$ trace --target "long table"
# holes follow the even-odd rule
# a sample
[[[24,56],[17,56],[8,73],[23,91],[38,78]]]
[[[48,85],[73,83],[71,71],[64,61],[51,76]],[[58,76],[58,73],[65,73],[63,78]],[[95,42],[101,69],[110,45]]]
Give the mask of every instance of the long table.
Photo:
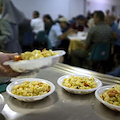
[[[29,103],[19,101],[10,96],[5,92],[2,93],[5,99],[6,104],[5,105],[3,110],[0,115],[0,120],[120,120],[120,113],[118,112],[113,111],[109,109],[98,101],[95,97],[94,93],[89,94],[85,95],[77,95],[69,93],[60,87],[57,83],[58,78],[64,75],[69,74],[75,74],[92,76],[97,78],[101,80],[103,84],[103,85],[114,84],[120,84],[120,78],[106,75],[91,71],[86,69],[74,67],[60,63],[59,63],[51,67],[45,69],[41,69],[37,75],[37,78],[45,79],[50,81],[54,84],[56,88],[54,93],[46,98],[42,100]]]

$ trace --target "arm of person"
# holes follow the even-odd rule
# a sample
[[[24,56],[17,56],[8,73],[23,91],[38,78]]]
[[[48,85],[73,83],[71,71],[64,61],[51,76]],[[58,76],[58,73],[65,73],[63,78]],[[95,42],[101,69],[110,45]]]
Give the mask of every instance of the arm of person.
[[[30,22],[30,25],[32,29],[34,29],[34,25],[35,23],[33,18]]]
[[[92,41],[93,32],[93,28],[91,28],[88,33],[88,35],[84,45],[85,50],[89,49],[90,45]]]
[[[0,53],[0,77],[15,77],[21,74],[14,71],[8,66],[4,66],[3,63],[6,61],[14,59],[14,56],[18,54],[17,53],[13,54],[4,53]]]
[[[67,36],[71,34],[71,33],[75,33],[76,31],[73,29],[71,28],[69,29],[65,32],[59,36],[57,37],[62,40],[63,40],[67,38]]]
[[[13,36],[10,24],[5,20],[1,20],[0,25],[0,33],[1,31],[0,36],[0,44],[2,44],[3,46],[3,44],[8,42],[9,41],[9,37],[13,37]]]

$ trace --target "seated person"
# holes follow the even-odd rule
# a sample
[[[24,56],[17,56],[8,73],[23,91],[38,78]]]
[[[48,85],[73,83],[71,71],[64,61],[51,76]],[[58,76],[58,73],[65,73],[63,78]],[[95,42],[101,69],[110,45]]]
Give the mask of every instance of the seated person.
[[[67,52],[68,51],[69,41],[67,38],[68,35],[72,32],[73,32],[73,29],[68,29],[67,31],[63,32],[61,31],[66,28],[69,23],[67,19],[63,17],[61,18],[59,18],[59,22],[58,22],[51,27],[48,37],[51,43],[52,49],[55,50],[62,49],[66,51]]]
[[[85,25],[85,17],[82,15],[80,15],[76,17],[76,22],[70,25],[70,27],[77,30],[78,31],[84,31]]]
[[[44,31],[44,23],[40,17],[39,19],[40,16],[38,11],[34,11],[33,14],[33,18],[30,23],[33,31],[36,35],[39,31]]]
[[[96,11],[94,15],[94,22],[96,26],[91,28],[88,33],[88,35],[83,47],[83,50],[75,50],[71,52],[71,59],[72,65],[79,66],[81,66],[80,61],[81,63],[80,59],[86,59],[87,56],[88,58],[88,54],[91,49],[93,44],[95,43],[104,42],[102,43],[107,42],[111,42],[113,40],[113,36],[112,31],[110,27],[104,23],[104,13],[101,11]]]
[[[52,26],[54,22],[53,21],[50,15],[49,14],[45,14],[43,17],[43,19],[45,26],[44,25],[45,29],[45,32],[46,30],[47,34],[49,33],[50,29]]]

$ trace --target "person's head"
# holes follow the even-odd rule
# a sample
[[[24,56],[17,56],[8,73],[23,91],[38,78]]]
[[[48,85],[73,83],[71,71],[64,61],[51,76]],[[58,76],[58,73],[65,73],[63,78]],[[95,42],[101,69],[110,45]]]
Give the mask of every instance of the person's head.
[[[110,15],[110,11],[108,10],[106,10],[106,16],[109,16]]]
[[[114,21],[114,16],[106,16],[105,19],[105,23],[109,25],[110,27],[111,25]]]
[[[53,24],[53,21],[50,15],[49,14],[45,14],[43,17],[43,21],[46,22],[52,22]]]
[[[33,14],[33,18],[38,18],[40,15],[38,11],[34,11]]]
[[[3,0],[0,0],[0,14],[2,14],[3,8]]]
[[[60,18],[64,17],[64,16],[60,14],[59,13],[58,18]]]
[[[94,23],[96,24],[100,24],[98,23],[103,22],[105,17],[103,12],[101,11],[95,11],[94,16]]]
[[[60,18],[59,19],[59,23],[62,29],[66,28],[67,27],[69,23],[67,19],[64,17]]]
[[[85,17],[83,15],[79,15],[78,17],[77,15],[76,21],[79,26],[83,26],[85,23]]]

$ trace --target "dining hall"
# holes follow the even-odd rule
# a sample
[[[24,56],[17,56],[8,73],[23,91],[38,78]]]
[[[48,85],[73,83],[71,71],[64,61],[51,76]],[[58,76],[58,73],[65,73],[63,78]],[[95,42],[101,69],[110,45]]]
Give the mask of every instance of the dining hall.
[[[0,0],[0,120],[46,120],[50,119],[51,120],[119,120],[120,116],[120,51],[120,0],[28,0]]]

